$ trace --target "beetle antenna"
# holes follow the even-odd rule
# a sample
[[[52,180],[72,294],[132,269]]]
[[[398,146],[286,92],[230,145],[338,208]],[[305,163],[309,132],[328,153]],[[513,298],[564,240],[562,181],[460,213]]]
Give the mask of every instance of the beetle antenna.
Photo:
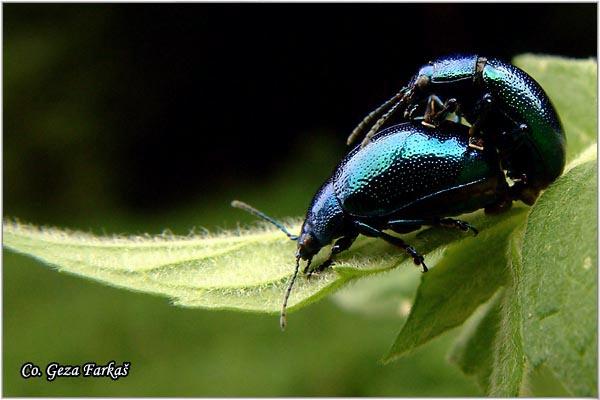
[[[290,233],[281,222],[278,221],[249,205],[243,202],[236,200],[231,201],[231,206],[237,208],[244,210],[272,224],[282,231],[288,238],[294,241],[298,241],[298,236]]]
[[[287,305],[290,294],[296,279],[299,271],[300,259],[300,255],[296,255],[296,264],[295,268],[294,273],[288,286],[285,294],[281,312],[280,315],[280,327],[283,332],[286,328],[287,322]],[[309,260],[307,266],[310,266],[311,260]]]
[[[367,115],[352,132],[347,139],[347,145],[352,144],[364,131],[369,124],[384,111],[390,107],[394,103],[397,105],[399,101],[403,98],[407,91],[407,87],[403,87],[400,91],[393,96]]]
[[[361,144],[361,148],[367,145],[371,139],[379,129],[404,101],[404,97],[397,102],[374,124],[366,135]]]

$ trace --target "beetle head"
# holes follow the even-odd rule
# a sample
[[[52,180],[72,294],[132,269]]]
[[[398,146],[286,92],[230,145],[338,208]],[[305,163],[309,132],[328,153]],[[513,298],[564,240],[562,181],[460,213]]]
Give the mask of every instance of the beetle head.
[[[324,246],[330,243],[335,239],[344,235],[348,226],[345,215],[336,197],[332,181],[328,180],[316,193],[307,212],[302,228],[300,236],[291,235],[281,223],[258,210],[240,201],[233,201],[232,206],[243,209],[274,225],[286,234],[290,239],[298,242],[294,272],[285,294],[280,317],[280,325],[283,330],[286,324],[287,303],[300,267],[300,259],[306,260],[308,269],[313,258],[320,250]]]
[[[309,260],[318,253],[320,249],[330,243],[338,237],[343,236],[346,225],[345,217],[342,209],[336,197],[332,182],[328,180],[316,193],[307,212],[298,242],[298,250],[297,255],[305,260]]]
[[[410,85],[421,91],[425,90],[429,84],[433,76],[433,67],[430,63],[426,65],[424,65],[414,77]]]
[[[309,230],[303,230],[298,241],[298,245],[297,256],[304,260],[309,260],[313,258],[320,250],[323,247],[316,238],[314,234]]]

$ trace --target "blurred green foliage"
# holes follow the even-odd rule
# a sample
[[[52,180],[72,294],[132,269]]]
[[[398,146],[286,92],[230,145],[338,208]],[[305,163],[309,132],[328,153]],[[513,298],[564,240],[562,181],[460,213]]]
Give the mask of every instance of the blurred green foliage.
[[[162,298],[119,290],[75,277],[57,273],[26,257],[3,252],[4,312],[3,396],[373,396],[480,395],[477,386],[444,360],[452,334],[436,340],[413,355],[387,367],[377,363],[404,321],[393,314],[373,316],[347,313],[328,300],[294,314],[293,327],[281,334],[277,317],[175,308]],[[338,143],[317,142],[297,156],[312,168],[298,169],[291,159],[258,187],[252,183],[191,199],[188,205],[166,213],[136,215],[122,210],[108,174],[111,152],[110,127],[101,135],[102,104],[94,104],[93,93],[107,81],[100,81],[86,92],[74,90],[81,82],[77,77],[95,72],[85,69],[85,63],[59,75],[55,82],[50,78],[64,67],[61,55],[73,48],[72,38],[56,36],[42,27],[26,33],[5,31],[5,114],[13,115],[19,108],[33,111],[28,116],[5,125],[4,158],[5,215],[101,233],[158,233],[168,226],[173,232],[186,234],[193,226],[213,229],[253,221],[252,217],[228,207],[231,198],[241,198],[277,216],[301,215],[315,190],[344,150]],[[44,366],[51,361],[77,365],[91,360],[101,364],[111,360],[132,362],[131,375],[114,382],[108,379],[63,378],[50,383],[42,379],[22,379],[18,372],[26,360]],[[52,110],[37,106],[33,95],[41,83],[45,95],[62,98]],[[50,170],[39,170],[39,159],[54,161]],[[100,18],[86,20],[89,25],[100,24]],[[104,152],[88,151],[98,145]],[[100,77],[105,66],[96,65]],[[17,137],[10,132],[25,132]]]
[[[479,391],[456,369],[448,366],[443,357],[451,338],[443,338],[395,364],[384,366],[376,361],[387,349],[401,322],[399,318],[372,318],[344,312],[327,301],[294,314],[294,324],[284,334],[279,331],[276,317],[185,309],[170,306],[164,299],[110,288],[75,277],[56,273],[20,256],[6,254],[5,258],[4,321],[4,396],[44,395],[51,396],[327,396],[477,395]],[[116,382],[105,379],[64,378],[51,383],[38,379],[23,380],[19,375],[20,365],[28,360],[42,366],[51,361],[75,364],[93,360],[100,363],[111,360],[132,362],[131,375]]]
[[[364,396],[475,395],[479,393],[475,385],[445,362],[445,353],[451,337],[444,337],[394,365],[382,366],[378,362],[401,325],[402,319],[393,315],[372,317],[346,313],[327,301],[293,314],[293,326],[283,334],[279,331],[277,317],[174,308],[165,299],[119,290],[52,271],[22,256],[4,253],[4,396],[47,395],[109,396],[114,395],[149,396]],[[228,208],[229,193],[198,202],[187,209],[135,223],[134,218],[116,218],[108,212],[104,215],[105,223],[97,223],[96,232],[103,228],[110,232],[133,232],[158,229],[167,225],[182,233],[190,228],[190,221],[201,221],[204,227],[229,226],[247,217]],[[24,380],[19,375],[20,366],[27,360],[42,366],[51,361],[78,364],[88,361],[105,362],[111,360],[132,362],[131,376],[117,381],[90,379],[64,379],[49,383],[41,379]],[[290,183],[287,167],[282,176],[265,185],[260,191],[244,188],[236,194],[269,209],[278,208],[276,214],[297,213],[308,203],[306,188],[315,187],[316,182],[304,183],[297,174]],[[75,226],[89,226],[89,221],[82,219]],[[282,187],[284,177],[288,184]]]
[[[454,334],[446,335],[396,363],[384,367],[378,361],[388,348],[403,322],[402,317],[390,313],[374,316],[345,312],[328,300],[293,314],[293,324],[284,334],[278,329],[278,317],[230,312],[218,312],[172,307],[166,299],[121,290],[53,271],[26,257],[3,252],[4,268],[4,355],[4,396],[44,395],[49,396],[430,396],[474,395],[481,394],[475,384],[446,362],[445,354]],[[193,201],[188,207],[153,217],[139,217],[95,210],[89,218],[76,219],[68,215],[61,215],[71,227],[93,228],[92,232],[159,232],[167,225],[176,233],[185,233],[194,225],[209,228],[234,227],[238,221],[252,222],[253,218],[228,207],[233,196],[241,197],[277,215],[298,215],[306,206],[314,189],[332,166],[317,160],[330,160],[322,154],[336,144],[324,144],[301,156],[314,166],[314,173],[305,174],[295,169],[292,162],[259,188],[251,185]],[[42,366],[51,361],[80,365],[88,360],[103,363],[114,359],[118,362],[131,361],[131,375],[116,382],[105,379],[59,379],[51,383],[41,379],[24,380],[19,375],[20,366],[28,360]]]

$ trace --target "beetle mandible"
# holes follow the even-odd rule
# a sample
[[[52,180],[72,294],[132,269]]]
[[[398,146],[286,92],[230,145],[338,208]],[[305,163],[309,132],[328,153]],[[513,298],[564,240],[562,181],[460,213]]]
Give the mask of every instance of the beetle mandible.
[[[471,125],[469,131],[469,146],[475,148],[490,146],[498,150],[502,167],[515,183],[511,188],[512,197],[530,205],[534,203],[540,192],[560,176],[564,168],[566,139],[559,117],[547,95],[538,83],[521,69],[495,58],[487,58],[475,55],[459,55],[439,58],[423,66],[410,82],[393,97],[371,113],[357,126],[348,139],[349,145],[371,126],[362,143],[363,147],[394,112],[404,109],[404,116],[409,119],[422,118],[422,124],[436,126],[450,114],[455,113],[458,118],[463,117]],[[386,111],[373,125],[374,119]]]
[[[448,121],[434,129],[414,122],[403,123],[378,132],[367,147],[357,146],[339,163],[331,177],[327,179],[314,196],[306,214],[299,237],[289,233],[281,223],[242,202],[234,201],[231,206],[241,208],[272,223],[284,232],[289,238],[298,242],[295,271],[285,294],[280,321],[281,328],[285,328],[287,302],[299,270],[301,259],[308,262],[303,272],[309,275],[331,266],[335,255],[349,248],[359,234],[380,238],[404,250],[426,272],[427,268],[422,255],[399,237],[388,234],[383,230],[391,230],[397,233],[406,233],[419,229],[422,225],[449,227],[477,233],[476,229],[466,222],[449,217],[483,208],[488,212],[497,212],[509,209],[511,202],[507,184],[496,152],[468,148],[468,127]],[[318,267],[310,269],[312,258],[325,246],[333,243],[329,257]]]

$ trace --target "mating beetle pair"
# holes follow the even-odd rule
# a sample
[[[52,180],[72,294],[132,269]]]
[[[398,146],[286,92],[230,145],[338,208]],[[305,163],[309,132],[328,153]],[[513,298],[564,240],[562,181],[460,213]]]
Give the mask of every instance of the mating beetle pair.
[[[424,124],[435,127],[451,113],[458,120],[464,118],[469,124],[470,147],[480,149],[491,146],[499,152],[502,167],[515,183],[511,188],[514,197],[530,205],[534,203],[540,192],[556,179],[564,170],[566,138],[558,116],[546,94],[536,81],[519,68],[494,58],[489,59],[475,55],[441,57],[422,67],[406,87],[364,119],[348,138],[348,144],[352,143],[378,115],[386,111],[371,128],[362,143],[363,147],[394,112],[403,109],[405,118],[422,119]]]
[[[234,200],[232,205],[246,210],[272,223],[298,243],[295,270],[284,297],[280,321],[281,327],[285,328],[287,301],[300,268],[300,259],[308,261],[303,273],[310,275],[331,266],[335,255],[349,248],[359,234],[381,238],[405,250],[417,265],[427,271],[423,256],[398,237],[387,234],[384,230],[406,233],[419,229],[422,225],[449,227],[478,232],[466,222],[449,217],[483,208],[489,213],[507,210],[515,199],[532,205],[539,193],[560,175],[564,166],[565,138],[558,117],[546,95],[536,82],[522,71],[508,64],[475,56],[444,57],[424,66],[400,92],[366,117],[347,140],[349,144],[360,135],[375,118],[385,112],[373,125],[361,144],[355,147],[338,165],[331,176],[316,193],[308,210],[299,236],[291,235],[283,225],[248,205]],[[410,121],[377,132],[392,113],[401,108]],[[312,259],[322,247],[334,242],[329,257],[318,267],[310,269]],[[509,187],[504,170],[515,183]],[[471,127],[460,123],[463,117]]]

